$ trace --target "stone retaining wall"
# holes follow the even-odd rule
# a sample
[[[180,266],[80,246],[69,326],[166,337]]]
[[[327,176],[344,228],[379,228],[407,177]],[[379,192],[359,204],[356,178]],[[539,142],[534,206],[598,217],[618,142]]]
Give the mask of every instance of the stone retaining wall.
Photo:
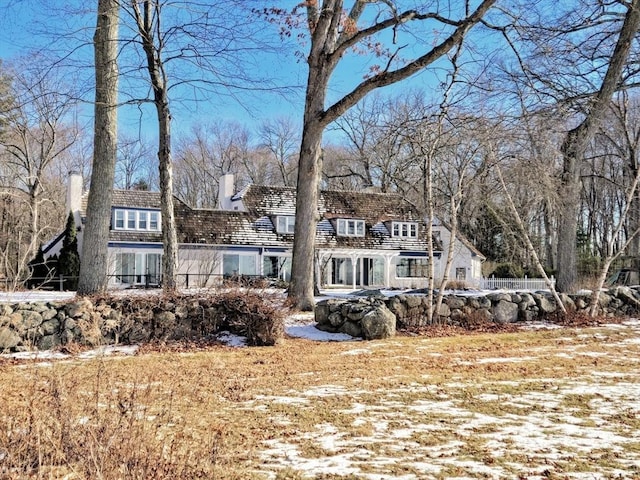
[[[86,345],[123,344],[136,344],[157,340],[161,341],[205,338],[229,326],[229,313],[222,302],[207,298],[185,296],[171,299],[142,299],[134,297],[97,299],[93,302],[86,298],[65,302],[41,302],[17,304],[0,304],[0,352],[37,349],[44,350],[74,342]],[[372,292],[370,296],[351,299],[331,299],[320,302],[315,313],[318,328],[368,338],[384,338],[395,334],[395,330],[426,325],[427,295],[408,294],[386,297]],[[475,295],[446,295],[436,322],[461,325],[471,320],[485,320],[503,323],[541,319],[557,310],[553,296],[544,292],[533,293],[527,292],[513,293],[497,292],[483,296]],[[640,289],[635,287],[618,287],[602,293],[600,300],[600,314],[607,316],[628,316],[640,312]],[[589,303],[589,294],[560,297],[568,310],[587,311]],[[261,344],[272,344],[269,340]]]
[[[223,327],[228,327],[227,315],[212,299],[189,297],[167,300],[159,298],[145,299],[132,297],[119,299],[104,299],[93,302],[86,298],[65,302],[44,302],[13,304],[0,304],[0,352],[13,351],[46,350],[73,342],[91,346],[110,344],[137,344],[155,340],[159,341],[202,338],[217,332]]]
[[[388,310],[395,318],[395,324],[386,330],[426,326],[428,298],[425,294],[405,294],[388,297],[371,292],[369,296],[351,299],[330,299],[322,301],[317,306],[315,316],[318,328],[326,331],[345,333],[369,338],[366,330],[362,329],[362,318],[371,318],[371,312],[380,310],[385,316]],[[434,321],[441,323],[455,325],[463,325],[473,320],[481,320],[505,323],[542,319],[558,310],[555,300],[549,292],[520,292],[514,293],[496,292],[485,295],[446,295],[443,300],[443,304]],[[599,314],[606,316],[627,316],[637,314],[640,310],[640,287],[617,287],[601,293],[599,304]],[[561,293],[560,297],[567,310],[587,312],[589,307],[590,294],[565,295]]]

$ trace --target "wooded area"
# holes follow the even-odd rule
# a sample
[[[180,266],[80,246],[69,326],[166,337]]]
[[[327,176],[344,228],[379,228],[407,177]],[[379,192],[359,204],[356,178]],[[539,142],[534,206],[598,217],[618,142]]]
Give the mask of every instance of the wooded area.
[[[297,238],[314,239],[316,194],[318,187],[402,193],[428,216],[434,215],[468,238],[488,258],[485,274],[504,262],[538,277],[526,239],[508,201],[512,200],[537,256],[547,272],[556,274],[561,292],[592,284],[612,255],[621,254],[616,263],[635,262],[639,256],[640,199],[636,189],[640,143],[640,100],[636,93],[640,0],[567,2],[549,9],[548,2],[477,1],[448,7],[417,1],[328,0],[286,3],[223,1],[213,7],[187,1],[135,0],[121,4],[117,50],[119,69],[119,111],[154,104],[158,117],[139,116],[159,132],[160,144],[131,129],[120,128],[114,187],[160,190],[168,185],[176,197],[197,208],[216,208],[219,178],[235,172],[239,188],[247,183],[298,186]],[[88,73],[96,64],[92,55],[80,54],[84,47],[92,48],[97,12],[84,13],[71,7],[63,12],[52,8],[51,15],[76,15],[89,34],[61,30],[37,33],[52,39],[49,51],[40,44],[3,60],[0,71],[0,277],[16,283],[29,277],[29,263],[41,244],[63,231],[66,219],[64,189],[68,171],[81,171],[88,182],[101,156],[94,156],[93,107],[99,77]],[[296,97],[296,117],[275,114],[254,124],[218,116],[214,104],[221,97],[237,98],[241,109],[253,107],[268,111],[272,104]],[[292,294],[300,307],[307,307],[313,287],[313,245],[295,241]],[[257,67],[261,56],[305,67],[306,80],[294,84]],[[180,106],[191,102],[208,111],[208,121],[190,121]],[[95,177],[112,184],[108,174]]]

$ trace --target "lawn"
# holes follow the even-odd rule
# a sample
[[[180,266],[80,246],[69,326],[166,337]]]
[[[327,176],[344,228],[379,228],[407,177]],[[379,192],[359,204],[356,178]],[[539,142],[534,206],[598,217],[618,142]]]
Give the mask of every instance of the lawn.
[[[32,360],[0,359],[0,478],[128,479],[133,478],[282,479],[320,478],[376,479],[505,478],[640,478],[640,321],[583,328],[531,328],[516,332],[437,336],[401,336],[382,341],[321,342],[291,337],[276,347],[234,348],[226,346],[144,347],[132,356],[107,356],[90,359]]]

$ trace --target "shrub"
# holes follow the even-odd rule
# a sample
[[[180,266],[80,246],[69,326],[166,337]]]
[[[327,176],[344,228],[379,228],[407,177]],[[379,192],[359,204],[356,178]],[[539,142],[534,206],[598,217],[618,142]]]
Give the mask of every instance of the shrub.
[[[499,278],[522,278],[524,275],[523,269],[519,266],[511,263],[501,263],[494,270],[491,275]]]
[[[45,260],[42,246],[40,246],[34,258],[27,264],[30,271],[30,277],[27,279],[26,284],[27,288],[35,288],[40,287],[53,277],[57,262],[57,257],[55,262]]]
[[[219,312],[225,317],[221,326],[226,327],[233,333],[246,336],[248,345],[255,346],[271,346],[280,342],[284,336],[284,311],[281,305],[271,301],[266,297],[255,292],[234,290],[217,295],[214,299],[214,303]]]
[[[65,290],[75,290],[77,287],[79,271],[80,271],[80,257],[78,251],[78,244],[76,232],[76,227],[73,213],[69,211],[63,243],[58,261],[57,273],[65,277]]]

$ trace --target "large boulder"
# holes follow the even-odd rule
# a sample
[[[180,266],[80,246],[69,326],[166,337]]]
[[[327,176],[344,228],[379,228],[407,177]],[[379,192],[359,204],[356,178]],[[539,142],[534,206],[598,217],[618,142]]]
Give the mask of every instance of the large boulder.
[[[518,304],[508,301],[504,300],[500,300],[492,309],[493,313],[494,321],[498,323],[509,323],[516,322],[518,318]]]
[[[545,295],[536,295],[536,302],[539,309],[543,314],[548,314],[552,313],[556,311],[557,307],[554,300]]]
[[[361,321],[362,333],[363,338],[367,340],[388,338],[394,336],[396,331],[396,316],[384,305],[378,305],[372,310],[364,315]]]
[[[14,331],[7,327],[3,327],[5,328],[0,328],[0,352],[5,351],[11,350],[20,344],[22,340],[20,336]]]

